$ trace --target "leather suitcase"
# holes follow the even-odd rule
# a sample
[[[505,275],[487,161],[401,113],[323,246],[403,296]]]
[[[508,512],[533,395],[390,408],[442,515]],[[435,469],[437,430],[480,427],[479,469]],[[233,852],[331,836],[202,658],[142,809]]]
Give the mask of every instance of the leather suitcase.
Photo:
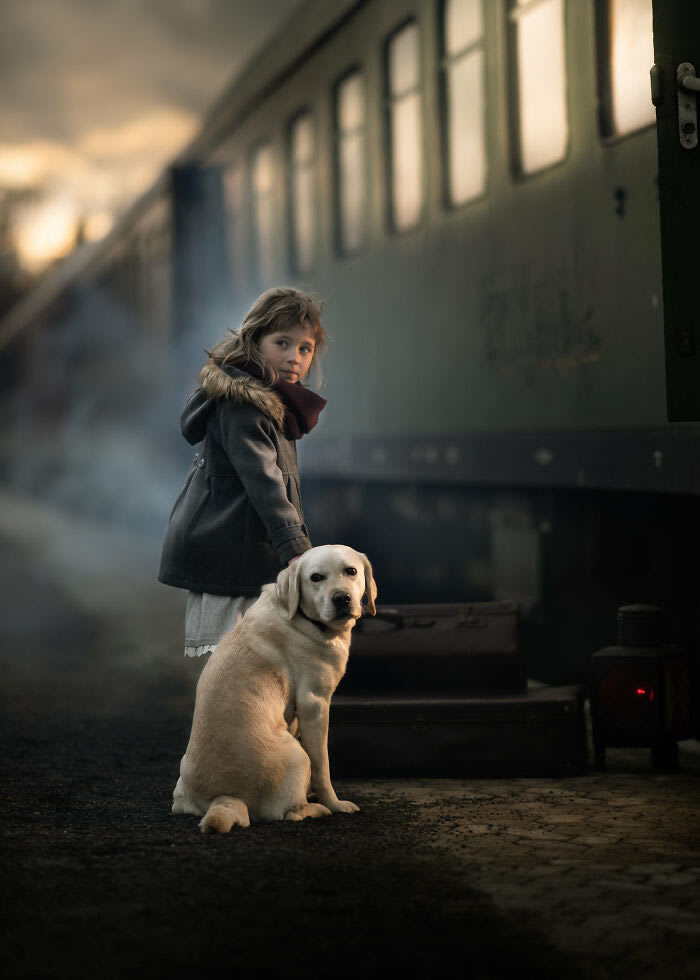
[[[329,752],[332,776],[430,776],[575,774],[586,770],[587,764],[587,742],[582,690],[579,686],[557,687],[541,686],[519,692],[477,697],[436,696],[432,697],[333,697],[330,711]]]
[[[394,606],[377,606],[377,617],[364,617],[358,621],[353,632],[347,671],[338,688],[339,695],[447,691],[454,693],[503,690],[522,691],[527,681],[519,643],[520,612],[517,604],[509,601],[476,603],[406,604]]]

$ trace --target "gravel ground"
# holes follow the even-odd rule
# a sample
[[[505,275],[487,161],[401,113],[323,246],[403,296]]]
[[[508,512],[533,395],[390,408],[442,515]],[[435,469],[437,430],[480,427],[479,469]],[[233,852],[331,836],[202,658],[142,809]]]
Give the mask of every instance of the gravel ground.
[[[198,664],[180,657],[183,595],[152,584],[152,545],[115,538],[65,518],[47,524],[20,502],[0,500],[0,573],[8,611],[2,626],[3,839],[2,844],[3,972],[6,977],[178,977],[213,969],[222,976],[286,976],[290,970],[373,976],[396,969],[407,977],[646,977],[684,980],[700,973],[700,757],[687,746],[678,775],[651,772],[645,752],[612,752],[608,772],[564,779],[340,780],[339,794],[360,804],[360,813],[298,823],[260,824],[222,836],[201,836],[196,818],[170,815],[171,793],[188,733]]]
[[[407,795],[387,800],[380,784],[344,783],[338,789],[361,805],[361,813],[294,824],[262,824],[225,836],[202,836],[194,819],[169,814],[170,795],[183,738],[182,719],[153,712],[145,721],[140,710],[117,719],[36,718],[3,734],[13,757],[3,776],[6,798],[3,883],[6,977],[124,976],[129,971],[148,977],[185,976],[208,967],[236,976],[283,975],[290,969],[333,971],[335,975],[378,974],[396,966],[407,976],[441,975],[487,977],[562,976],[565,961],[527,930],[527,918],[499,914],[490,900],[470,887],[468,872],[426,836],[417,805]]]

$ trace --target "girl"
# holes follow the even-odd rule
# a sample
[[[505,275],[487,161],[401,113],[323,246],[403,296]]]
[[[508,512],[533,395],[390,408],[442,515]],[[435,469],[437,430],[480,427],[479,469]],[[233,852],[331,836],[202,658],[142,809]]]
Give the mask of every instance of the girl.
[[[301,383],[327,342],[320,320],[321,303],[293,288],[273,288],[260,295],[238,331],[232,331],[211,353],[199,376],[200,385],[189,399],[180,419],[184,437],[198,447],[185,483],[176,500],[165,537],[158,580],[188,590],[185,655],[196,656],[212,652],[223,634],[234,627],[257,597],[263,584],[274,580],[281,569],[312,547],[302,512],[295,442],[314,428],[326,401]]]

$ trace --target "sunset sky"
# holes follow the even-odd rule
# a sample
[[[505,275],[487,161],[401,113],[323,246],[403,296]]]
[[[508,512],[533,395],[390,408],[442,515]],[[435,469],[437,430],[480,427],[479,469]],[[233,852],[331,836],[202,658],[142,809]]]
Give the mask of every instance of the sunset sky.
[[[80,221],[88,238],[99,238],[109,229],[116,215],[149,186],[160,170],[194,133],[204,112],[256,51],[275,34],[302,0],[29,0],[2,0],[0,43],[0,84],[4,95],[0,123],[0,198],[10,210],[13,240],[24,268],[35,273],[71,247]]]

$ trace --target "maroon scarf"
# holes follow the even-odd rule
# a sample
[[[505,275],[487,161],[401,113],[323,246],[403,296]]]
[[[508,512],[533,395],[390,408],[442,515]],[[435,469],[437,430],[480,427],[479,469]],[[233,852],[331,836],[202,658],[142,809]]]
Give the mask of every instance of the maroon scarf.
[[[288,439],[297,440],[312,430],[317,423],[320,413],[327,404],[326,400],[311,390],[306,388],[299,382],[293,383],[280,379],[277,383],[271,386],[281,397],[287,410],[285,414],[285,434]],[[238,367],[258,380],[269,383],[269,381],[257,365],[251,362],[247,363]]]

